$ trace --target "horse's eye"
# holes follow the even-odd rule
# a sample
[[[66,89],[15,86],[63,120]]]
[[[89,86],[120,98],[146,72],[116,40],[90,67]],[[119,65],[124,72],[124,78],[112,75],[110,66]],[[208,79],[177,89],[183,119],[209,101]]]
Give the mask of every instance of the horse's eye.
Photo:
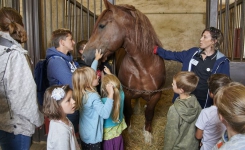
[[[100,23],[99,28],[103,29],[105,26],[106,25],[101,24]]]

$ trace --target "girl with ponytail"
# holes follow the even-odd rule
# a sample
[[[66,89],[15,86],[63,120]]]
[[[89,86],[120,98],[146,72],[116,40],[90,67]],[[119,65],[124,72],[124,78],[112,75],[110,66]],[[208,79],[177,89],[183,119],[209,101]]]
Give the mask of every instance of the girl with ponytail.
[[[9,7],[3,7],[0,11],[0,30],[3,32],[8,32],[11,37],[16,41],[19,43],[25,43],[27,40],[27,34],[24,28],[24,25],[22,21],[22,16],[15,10]]]
[[[106,66],[104,70],[108,74],[104,76],[103,75],[101,82],[101,91],[102,97],[106,97],[108,94],[106,91],[106,85],[108,84],[112,84],[113,86],[114,92],[113,97],[114,101],[112,111],[110,116],[108,119],[104,119],[104,126],[103,141],[102,145],[104,150],[124,150],[124,147],[122,135],[121,135],[123,130],[126,129],[127,126],[125,122],[123,113],[124,105],[124,93],[122,89],[121,84],[119,80],[116,76],[109,73],[108,72],[109,70]],[[104,103],[106,102],[106,98],[102,98],[102,102]]]
[[[27,34],[24,28],[21,15],[17,11],[12,8],[6,7],[0,8],[0,58],[1,62],[0,69],[0,126],[0,149],[5,150],[26,150],[30,149],[31,141],[31,137],[35,131],[35,127],[38,127],[42,125],[44,119],[43,114],[39,111],[38,106],[37,100],[36,85],[30,67],[30,62],[28,58],[28,54],[27,50],[23,49],[21,43],[27,42]]]

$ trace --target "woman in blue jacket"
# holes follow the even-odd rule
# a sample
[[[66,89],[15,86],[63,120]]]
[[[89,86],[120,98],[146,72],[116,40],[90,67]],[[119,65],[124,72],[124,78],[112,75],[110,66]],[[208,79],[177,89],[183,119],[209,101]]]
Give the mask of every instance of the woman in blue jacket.
[[[224,54],[219,51],[221,45],[223,41],[223,34],[219,29],[212,27],[204,29],[200,41],[200,47],[194,47],[188,50],[181,51],[177,52],[166,50],[160,47],[154,47],[154,53],[167,60],[174,60],[182,63],[182,71],[191,71],[195,73],[199,77],[199,81],[196,90],[193,91],[193,93],[197,98],[202,108],[210,107],[213,103],[213,100],[209,97],[208,92],[208,88],[207,79],[213,74],[219,73],[224,74],[230,76],[229,60]],[[174,101],[177,96],[175,93],[173,100]]]
[[[74,48],[75,42],[73,39],[72,33],[70,30],[61,28],[52,32],[52,41],[53,47],[47,49],[46,54],[46,60],[48,60],[47,69],[47,76],[49,83],[50,86],[57,85],[69,85],[71,89],[73,89],[72,82],[72,75],[73,73],[79,66],[73,59],[71,52]],[[76,134],[78,131],[79,117],[79,113],[80,112],[76,111],[72,114],[68,114],[67,116],[74,126],[75,132]]]

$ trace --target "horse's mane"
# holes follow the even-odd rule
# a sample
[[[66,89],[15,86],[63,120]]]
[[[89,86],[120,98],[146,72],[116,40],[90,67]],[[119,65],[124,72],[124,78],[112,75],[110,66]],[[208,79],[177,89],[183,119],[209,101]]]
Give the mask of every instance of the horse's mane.
[[[152,25],[147,17],[143,13],[136,9],[135,8],[134,6],[125,4],[120,4],[122,5],[115,5],[113,6],[131,15],[135,20],[135,33],[131,33],[136,35],[135,38],[137,49],[144,53],[148,54],[153,52],[154,45],[155,46],[162,46],[162,44],[157,35]],[[93,32],[95,32],[95,30],[98,25],[98,24],[103,17],[109,10],[107,9],[103,11],[97,20],[95,25],[94,28]]]
[[[134,6],[125,4],[126,5],[117,5],[117,9],[118,8],[131,14],[135,19],[135,33],[131,33],[136,35],[135,39],[136,41],[136,45],[138,45],[138,49],[147,54],[150,53],[154,52],[153,51],[154,46],[162,46],[162,44],[157,35],[151,23],[145,14],[136,9],[135,8]]]

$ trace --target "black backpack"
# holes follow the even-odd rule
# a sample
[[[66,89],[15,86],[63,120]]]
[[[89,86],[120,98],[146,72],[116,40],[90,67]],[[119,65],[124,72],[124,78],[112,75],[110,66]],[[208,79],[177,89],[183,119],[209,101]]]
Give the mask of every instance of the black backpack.
[[[45,91],[49,86],[49,82],[47,76],[47,67],[48,63],[50,60],[51,59],[55,57],[59,57],[63,59],[62,57],[58,56],[52,56],[47,60],[48,59],[41,60],[36,64],[34,72],[34,79],[36,83],[37,87],[37,96],[39,104],[42,106],[43,104],[44,95]]]

